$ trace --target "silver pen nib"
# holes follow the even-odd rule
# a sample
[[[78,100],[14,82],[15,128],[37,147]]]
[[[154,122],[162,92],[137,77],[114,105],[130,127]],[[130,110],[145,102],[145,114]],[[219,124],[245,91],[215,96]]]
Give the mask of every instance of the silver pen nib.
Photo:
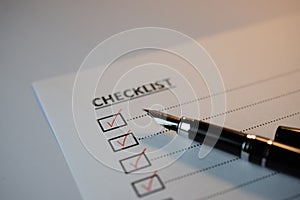
[[[164,113],[159,111],[147,109],[144,109],[145,112],[153,118],[156,122],[157,123],[163,126],[168,129],[172,130],[177,131],[179,122],[180,122],[180,118],[175,116]]]

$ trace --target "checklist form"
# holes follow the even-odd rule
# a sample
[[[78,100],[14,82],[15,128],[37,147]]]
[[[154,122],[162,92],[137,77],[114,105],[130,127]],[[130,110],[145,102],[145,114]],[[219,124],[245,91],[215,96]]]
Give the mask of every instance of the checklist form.
[[[144,55],[113,63],[111,67],[102,73],[104,67],[96,66],[78,73],[65,75],[34,83],[33,87],[39,102],[63,152],[83,199],[224,199],[296,199],[300,197],[300,181],[296,178],[249,163],[237,157],[199,143],[180,137],[174,132],[157,125],[143,110],[143,108],[158,110],[178,116],[186,116],[232,128],[245,133],[252,133],[273,139],[277,126],[282,125],[300,128],[300,65],[272,66],[255,66],[251,64],[240,66],[217,65],[224,87],[212,90],[201,73],[188,63],[177,57],[164,52],[151,52]],[[212,50],[221,41],[233,39],[242,34],[253,37],[258,27],[235,31],[226,35],[203,39],[204,43]],[[263,24],[262,27],[276,27],[282,24],[285,20]],[[96,85],[92,85],[90,80],[95,77],[99,77]],[[218,98],[223,104],[213,104]],[[215,51],[216,56],[221,60],[222,56]],[[92,88],[92,93],[85,92]]]

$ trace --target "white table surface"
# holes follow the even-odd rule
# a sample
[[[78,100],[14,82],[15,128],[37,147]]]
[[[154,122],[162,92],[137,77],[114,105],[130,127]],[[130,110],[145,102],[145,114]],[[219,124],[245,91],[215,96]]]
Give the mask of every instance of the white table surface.
[[[180,31],[194,38],[206,37],[226,31],[250,25],[281,16],[300,12],[300,1],[280,1],[276,2],[271,0],[235,1],[193,1],[188,2],[180,1],[165,1],[161,2],[149,1],[116,1],[102,2],[98,1],[44,0],[0,0],[0,136],[0,199],[73,199],[81,199],[79,192],[57,143],[34,96],[31,86],[32,82],[58,75],[76,71],[85,57],[93,47],[111,35],[131,28],[149,26],[156,26],[170,28]]]

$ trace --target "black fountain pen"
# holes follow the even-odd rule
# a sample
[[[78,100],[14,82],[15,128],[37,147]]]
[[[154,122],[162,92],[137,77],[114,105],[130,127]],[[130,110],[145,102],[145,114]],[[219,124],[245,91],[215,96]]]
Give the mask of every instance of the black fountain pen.
[[[216,141],[214,147],[259,165],[300,178],[300,151],[299,147],[300,143],[300,130],[298,129],[286,127],[279,127],[276,132],[275,140],[273,140],[252,134],[248,134],[227,128],[217,126],[203,121],[191,119],[184,117],[178,117],[157,111],[154,110],[144,109],[158,124],[162,125],[167,129],[176,131],[180,135],[201,143],[203,143],[205,136]]]

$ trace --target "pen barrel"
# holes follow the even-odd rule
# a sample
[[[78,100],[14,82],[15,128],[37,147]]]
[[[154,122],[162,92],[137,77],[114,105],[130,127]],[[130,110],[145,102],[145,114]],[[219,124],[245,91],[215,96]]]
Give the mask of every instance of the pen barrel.
[[[200,121],[184,118],[182,124],[189,123],[190,127],[186,132],[189,138],[194,140],[202,144],[203,143],[237,156],[252,163],[278,171],[300,178],[300,149],[295,147],[284,144],[262,137],[252,134],[246,134],[241,132]]]

